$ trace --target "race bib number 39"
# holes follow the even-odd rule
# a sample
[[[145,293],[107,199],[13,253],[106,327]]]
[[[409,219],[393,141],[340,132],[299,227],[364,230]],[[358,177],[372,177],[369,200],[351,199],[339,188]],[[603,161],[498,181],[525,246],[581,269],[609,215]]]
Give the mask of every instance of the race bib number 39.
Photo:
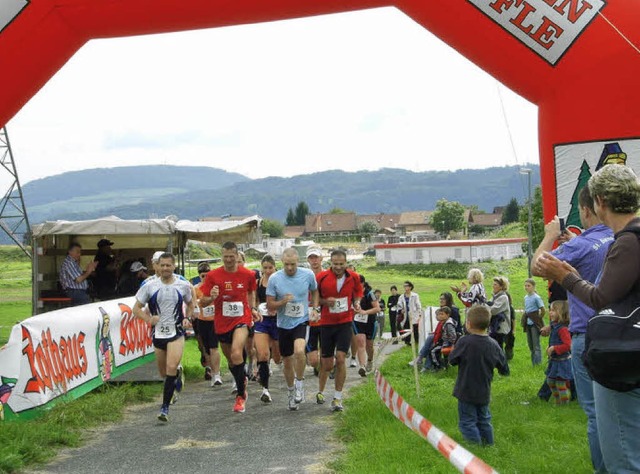
[[[285,307],[285,311],[284,312],[285,316],[290,317],[298,318],[304,316],[304,308],[306,305],[306,303],[298,303],[288,302]]]
[[[343,313],[347,311],[348,311],[348,299],[347,297],[344,297],[336,299],[333,306],[329,306],[329,312],[332,313]]]
[[[222,309],[223,316],[228,317],[242,317],[244,314],[244,308],[242,302],[223,302]]]

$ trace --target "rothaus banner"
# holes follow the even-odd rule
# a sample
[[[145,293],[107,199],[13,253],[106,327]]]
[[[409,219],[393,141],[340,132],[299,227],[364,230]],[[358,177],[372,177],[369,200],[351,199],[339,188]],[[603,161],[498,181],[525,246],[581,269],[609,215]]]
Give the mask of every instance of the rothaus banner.
[[[58,310],[29,318],[13,326],[8,343],[0,351],[0,419],[9,419],[17,417],[31,417],[37,413],[37,409],[52,404],[61,399],[78,398],[113,378],[152,359],[153,349],[149,326],[133,316],[131,308],[136,298],[130,297],[122,300],[114,300]]]

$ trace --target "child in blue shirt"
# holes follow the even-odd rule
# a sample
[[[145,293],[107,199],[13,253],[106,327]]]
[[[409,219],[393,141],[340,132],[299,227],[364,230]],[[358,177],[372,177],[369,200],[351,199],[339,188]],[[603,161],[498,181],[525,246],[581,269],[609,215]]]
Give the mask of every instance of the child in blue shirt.
[[[536,293],[535,288],[536,284],[534,280],[530,278],[525,280],[524,287],[526,294],[524,298],[524,314],[521,322],[523,329],[527,336],[527,341],[531,356],[532,365],[535,366],[541,363],[540,330],[544,325],[543,318],[545,314],[545,306],[541,297]]]

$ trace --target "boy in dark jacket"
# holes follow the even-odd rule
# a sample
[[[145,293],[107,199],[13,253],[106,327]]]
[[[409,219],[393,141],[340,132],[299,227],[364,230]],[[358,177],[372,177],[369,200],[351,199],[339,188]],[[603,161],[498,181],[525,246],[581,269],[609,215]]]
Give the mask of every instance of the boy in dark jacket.
[[[489,337],[487,331],[491,317],[489,309],[483,305],[477,305],[470,308],[467,312],[466,325],[467,335],[460,338],[449,357],[449,364],[454,365],[460,365],[453,394],[458,400],[459,428],[465,440],[480,444],[493,445],[494,441],[493,429],[489,407],[491,384],[493,377],[493,369],[497,368],[500,375],[509,375],[509,369],[504,353],[496,341]]]

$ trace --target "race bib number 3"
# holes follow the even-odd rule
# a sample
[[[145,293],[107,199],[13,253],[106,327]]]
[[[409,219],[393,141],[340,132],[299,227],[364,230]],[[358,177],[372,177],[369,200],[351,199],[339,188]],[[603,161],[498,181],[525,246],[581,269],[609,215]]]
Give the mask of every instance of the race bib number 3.
[[[306,303],[298,303],[288,302],[285,307],[285,311],[284,312],[285,316],[290,317],[298,318],[304,316],[304,308],[306,305]]]
[[[223,302],[222,309],[223,316],[228,317],[242,317],[244,314],[244,308],[242,302]]]
[[[329,306],[329,312],[332,313],[343,313],[347,311],[348,311],[348,299],[347,297],[344,297],[336,299],[333,306]]]
[[[354,321],[361,323],[367,323],[368,321],[368,316],[367,314],[357,313],[354,317]]]
[[[176,330],[175,323],[171,322],[166,322],[164,323],[158,323],[155,327],[155,332],[154,334],[156,338],[161,339],[166,339],[174,337],[176,334]]]

